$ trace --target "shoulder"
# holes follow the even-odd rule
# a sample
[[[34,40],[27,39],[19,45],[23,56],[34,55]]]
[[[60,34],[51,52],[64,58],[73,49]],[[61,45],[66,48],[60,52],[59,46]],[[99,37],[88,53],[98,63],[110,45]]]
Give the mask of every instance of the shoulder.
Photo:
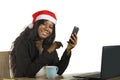
[[[20,40],[17,44],[14,44],[14,47],[20,48],[24,47],[23,48],[31,47],[29,46],[34,44],[34,41],[33,41],[29,39],[22,39],[24,40]]]

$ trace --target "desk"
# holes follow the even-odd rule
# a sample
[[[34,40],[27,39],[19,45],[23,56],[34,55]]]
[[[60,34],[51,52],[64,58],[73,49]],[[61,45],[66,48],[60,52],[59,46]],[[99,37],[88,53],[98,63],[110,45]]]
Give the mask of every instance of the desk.
[[[14,80],[52,80],[54,79],[47,79],[47,78],[43,76],[44,77],[31,78],[17,78]],[[66,79],[69,80],[74,78],[70,75],[72,74],[67,75],[69,74],[62,76],[57,76],[54,80],[64,80]]]
[[[54,79],[48,79],[44,76],[40,76],[42,77],[30,78],[24,78],[26,77],[22,78],[15,78],[13,79],[7,78],[1,79],[0,77],[0,80],[52,80]],[[66,74],[68,75],[61,76],[57,76],[54,80],[61,80],[64,79],[62,80],[67,79],[68,80],[73,79],[72,74]]]
[[[78,74],[80,73],[70,74],[63,74],[63,76],[57,76],[56,79],[53,80],[69,80],[75,79],[75,78],[71,76],[80,75],[93,74],[93,72],[91,73],[84,73]],[[17,78],[11,80],[51,80],[53,79],[47,79],[47,78],[43,76],[44,77],[31,78]],[[109,80],[120,80],[120,77],[114,77],[116,78],[106,79]],[[12,79],[4,79],[6,80],[10,80]],[[77,80],[78,79],[76,79],[76,80]]]

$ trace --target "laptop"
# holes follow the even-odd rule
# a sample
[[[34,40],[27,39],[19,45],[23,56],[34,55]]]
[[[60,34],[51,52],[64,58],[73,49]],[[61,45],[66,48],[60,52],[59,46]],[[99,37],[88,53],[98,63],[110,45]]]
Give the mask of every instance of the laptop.
[[[99,72],[94,74],[93,72],[93,74],[85,75],[80,75],[74,76],[72,77],[79,78],[85,78],[87,80],[105,80],[111,78],[117,77],[120,76],[120,61],[119,63],[120,59],[120,45],[113,45],[115,46],[112,45],[110,46],[103,46],[102,51],[101,67],[101,72]]]

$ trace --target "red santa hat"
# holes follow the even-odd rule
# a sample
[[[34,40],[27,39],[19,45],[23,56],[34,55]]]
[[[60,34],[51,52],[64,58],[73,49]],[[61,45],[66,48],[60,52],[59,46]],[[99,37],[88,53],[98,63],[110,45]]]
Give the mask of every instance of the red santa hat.
[[[52,12],[47,10],[42,10],[37,12],[32,15],[33,19],[32,24],[29,25],[29,28],[32,28],[34,23],[38,20],[39,20],[43,19],[48,20],[54,23],[55,25],[57,21],[56,15]]]

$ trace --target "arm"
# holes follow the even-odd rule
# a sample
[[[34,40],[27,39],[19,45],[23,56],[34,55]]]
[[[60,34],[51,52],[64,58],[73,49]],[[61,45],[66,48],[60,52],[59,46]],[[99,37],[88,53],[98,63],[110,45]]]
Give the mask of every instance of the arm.
[[[63,73],[66,69],[69,63],[71,55],[71,51],[69,54],[70,55],[67,55],[67,51],[65,50],[61,58],[61,60],[59,60],[58,64],[57,62],[57,65],[59,69],[57,74],[62,75],[60,74],[64,74]]]
[[[60,61],[59,61],[57,65],[59,68],[58,74],[60,75],[64,72],[67,67],[68,66],[71,54],[71,50],[76,46],[77,42],[77,34],[75,33],[76,34],[72,34],[71,39],[70,37],[71,41],[70,43],[69,41],[66,49],[63,54],[63,56],[62,56]]]

